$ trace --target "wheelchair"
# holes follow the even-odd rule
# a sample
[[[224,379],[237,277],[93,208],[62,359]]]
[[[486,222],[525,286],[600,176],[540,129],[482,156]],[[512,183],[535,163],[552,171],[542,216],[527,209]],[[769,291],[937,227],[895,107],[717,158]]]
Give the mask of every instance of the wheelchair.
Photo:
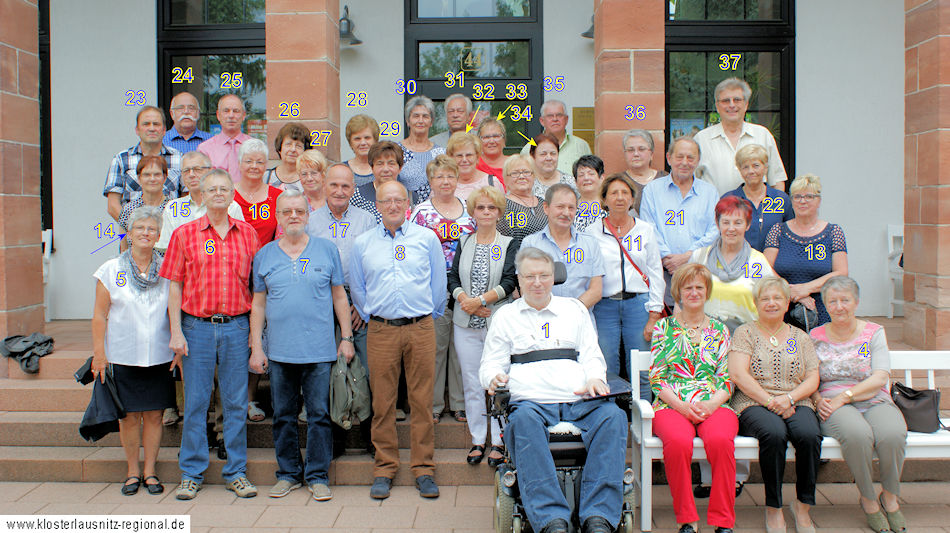
[[[568,422],[562,422],[549,428],[549,449],[554,460],[558,482],[571,510],[570,528],[573,533],[581,530],[578,513],[582,474],[587,454],[579,428]],[[539,531],[543,524],[534,529],[528,522],[520,496],[517,473],[506,445],[503,463],[498,465],[494,478],[494,500],[493,523],[496,533],[522,533]],[[636,499],[633,470],[628,460],[623,476],[623,503],[618,532],[631,533],[635,530],[634,512]],[[493,397],[486,394],[487,412],[500,423],[503,435],[509,412],[510,392],[505,388],[497,388]],[[632,395],[628,392],[613,397],[621,404],[628,406]],[[608,376],[608,382],[614,391],[614,384],[626,382],[617,376]]]

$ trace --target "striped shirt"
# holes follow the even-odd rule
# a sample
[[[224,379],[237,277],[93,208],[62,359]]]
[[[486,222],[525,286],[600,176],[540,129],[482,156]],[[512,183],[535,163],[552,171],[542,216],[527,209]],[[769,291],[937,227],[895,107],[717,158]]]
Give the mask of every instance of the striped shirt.
[[[136,167],[143,156],[140,145],[136,144],[128,149],[117,154],[113,159],[104,184],[103,195],[107,197],[110,193],[120,193],[122,205],[142,195],[141,185],[137,181]],[[162,144],[161,149],[161,156],[165,158],[168,168],[168,173],[163,188],[163,192],[166,197],[175,198],[179,197],[180,187],[181,153],[177,150]]]

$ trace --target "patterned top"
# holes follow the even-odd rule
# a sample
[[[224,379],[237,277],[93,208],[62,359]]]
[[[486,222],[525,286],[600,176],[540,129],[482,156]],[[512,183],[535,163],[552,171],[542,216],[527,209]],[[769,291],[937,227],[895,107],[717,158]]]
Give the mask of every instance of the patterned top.
[[[702,337],[698,343],[691,342],[688,338],[686,330],[675,317],[669,316],[658,321],[654,327],[651,353],[653,360],[650,370],[650,383],[655,396],[653,405],[655,410],[671,407],[659,399],[659,392],[665,388],[671,390],[682,400],[689,403],[708,400],[719,390],[725,390],[731,394],[733,387],[728,375],[727,355],[730,345],[730,337],[727,328],[720,322],[714,319],[709,319],[710,325],[702,331]]]
[[[833,343],[827,336],[826,326],[821,326],[812,330],[810,334],[814,342],[819,363],[820,383],[818,390],[822,397],[831,398],[850,388],[869,377],[876,370],[890,371],[889,352],[883,327],[868,321],[857,337],[845,343]],[[862,413],[874,405],[881,403],[894,403],[888,392],[888,386],[886,383],[875,396],[866,400],[856,401],[851,404]]]
[[[119,225],[124,231],[128,232],[128,221],[133,210],[137,208],[145,205],[144,202],[143,197],[139,196],[124,205],[118,221]],[[164,197],[159,207],[164,210],[166,206],[170,201],[168,197]]]
[[[834,252],[847,252],[844,232],[839,225],[830,223],[817,235],[809,237],[802,237],[792,232],[786,223],[775,224],[769,232],[765,242],[765,248],[778,248],[778,252],[774,265],[775,272],[792,284],[807,283],[832,272],[832,257]],[[818,315],[818,325],[829,322],[830,318],[818,292],[811,294],[816,303]]]
[[[407,148],[403,143],[398,143],[404,154],[404,165],[398,177],[398,181],[402,183],[410,192],[417,193],[421,202],[429,198],[430,191],[426,169],[427,164],[438,155],[446,153],[444,147],[434,144],[432,149],[422,152],[414,152]]]
[[[543,200],[539,198],[536,207],[527,207],[506,197],[506,215],[497,222],[497,230],[503,235],[513,237],[516,241],[520,242],[528,235],[538,232],[547,226],[547,217],[543,209]]]
[[[582,232],[594,222],[601,220],[607,216],[607,212],[602,209],[599,202],[594,202],[580,201],[577,208],[575,219],[573,225],[574,229],[578,232]]]
[[[818,368],[818,360],[813,342],[807,333],[791,325],[787,342],[774,348],[755,324],[749,323],[738,327],[732,339],[731,352],[740,352],[750,355],[750,374],[766,392],[772,395],[788,394],[805,380],[806,374]],[[751,406],[760,405],[737,387],[730,401],[732,407],[738,414]],[[794,405],[815,408],[810,395],[797,401]]]
[[[350,164],[350,161],[346,161],[345,164],[350,167],[353,172],[354,176],[354,187],[358,187],[361,185],[372,182],[374,179],[374,174],[371,172],[367,174],[360,174],[356,172]]]
[[[118,193],[122,195],[120,203],[124,204],[141,195],[142,191],[137,177],[136,168],[143,155],[139,143],[128,149],[117,154],[113,159],[108,172],[103,189],[103,196],[108,197],[109,193]],[[166,197],[177,197],[182,189],[180,185],[181,153],[175,149],[162,145],[160,151],[162,156],[166,161],[168,172],[163,187],[163,192]]]
[[[409,220],[417,225],[431,229],[435,232],[441,244],[446,261],[446,272],[451,269],[460,236],[475,232],[475,222],[466,211],[463,203],[459,200],[462,205],[462,213],[457,219],[448,219],[432,206],[431,200],[427,200],[415,207],[411,214]]]
[[[540,198],[544,198],[547,190],[551,185],[542,184],[536,177],[532,189],[532,193]],[[576,191],[576,181],[574,177],[558,170],[559,176],[557,183],[563,183],[568,185]]]
[[[713,273],[712,277],[713,283],[710,296],[705,305],[704,310],[707,314],[735,328],[736,323],[743,324],[758,319],[757,309],[753,295],[753,287],[758,280],[775,275],[768,261],[762,253],[756,250],[752,249],[744,270],[744,274],[731,282],[725,282]],[[715,244],[692,251],[689,263],[706,264]]]
[[[293,182],[285,182],[280,179],[277,172],[277,167],[268,169],[265,174],[263,179],[264,183],[279,189],[282,190],[294,189],[304,193],[302,184],[300,180]]]
[[[476,243],[474,258],[471,274],[471,288],[472,294],[478,295],[483,294],[488,290],[489,276],[489,268],[491,257],[490,251],[492,247],[492,243],[484,244]],[[487,327],[487,318],[471,315],[468,327],[474,329],[483,329]]]

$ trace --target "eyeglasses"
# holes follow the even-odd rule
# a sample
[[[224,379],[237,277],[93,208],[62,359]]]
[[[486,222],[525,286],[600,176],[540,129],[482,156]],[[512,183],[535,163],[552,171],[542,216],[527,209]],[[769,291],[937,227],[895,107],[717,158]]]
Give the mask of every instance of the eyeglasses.
[[[490,139],[495,140],[503,138],[504,137],[500,134],[492,134],[488,135],[483,135],[479,138],[484,139]]]
[[[397,198],[395,199],[377,200],[377,203],[384,206],[393,205],[400,205],[406,202],[408,200],[404,198]]]
[[[820,194],[795,194],[790,197],[797,202],[810,202],[818,198],[820,198]]]
[[[193,105],[178,105],[180,106],[175,106],[170,109],[173,111],[178,111],[183,110],[197,112],[199,108],[197,106]]]
[[[718,100],[718,103],[725,105],[729,104],[730,103],[737,104],[741,103],[745,101],[745,97],[734,97],[732,98],[723,98]]]
[[[305,178],[314,177],[316,178],[321,176],[322,172],[314,170],[312,171],[300,171],[299,174],[301,178]]]
[[[196,167],[191,167],[183,168],[181,173],[185,174],[194,172],[195,173],[199,173],[210,169],[212,167],[206,166],[200,166]]]
[[[536,275],[520,275],[525,281],[530,282],[538,282],[536,281],[545,282],[549,281],[553,278],[553,274],[540,274]]]
[[[296,208],[298,209],[291,208],[287,208],[279,211],[280,214],[284,216],[290,216],[295,214],[299,216],[302,216],[308,213],[308,209]]]
[[[528,177],[533,175],[533,172],[529,170],[515,170],[517,171],[512,171],[508,174],[512,177]]]
[[[158,234],[160,231],[160,229],[154,226],[146,226],[134,225],[131,229],[131,231],[140,232],[147,234],[153,233]]]

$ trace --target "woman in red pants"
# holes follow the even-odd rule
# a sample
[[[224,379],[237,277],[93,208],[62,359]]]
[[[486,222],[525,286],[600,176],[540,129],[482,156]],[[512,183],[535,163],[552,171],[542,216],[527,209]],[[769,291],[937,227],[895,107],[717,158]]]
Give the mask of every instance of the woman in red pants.
[[[697,435],[702,439],[712,470],[712,486],[706,521],[716,528],[716,533],[732,533],[735,521],[735,473],[734,440],[738,430],[738,417],[727,405],[733,388],[728,375],[727,355],[730,341],[728,329],[720,322],[705,315],[703,309],[712,287],[711,273],[704,265],[691,263],[681,266],[672,277],[671,294],[678,305],[677,312],[655,323],[652,343],[653,361],[650,372],[651,386],[656,398],[653,405],[655,410],[654,432],[663,442],[665,468],[680,533],[696,533],[699,517],[692,494],[690,465],[693,451],[693,438]]]

